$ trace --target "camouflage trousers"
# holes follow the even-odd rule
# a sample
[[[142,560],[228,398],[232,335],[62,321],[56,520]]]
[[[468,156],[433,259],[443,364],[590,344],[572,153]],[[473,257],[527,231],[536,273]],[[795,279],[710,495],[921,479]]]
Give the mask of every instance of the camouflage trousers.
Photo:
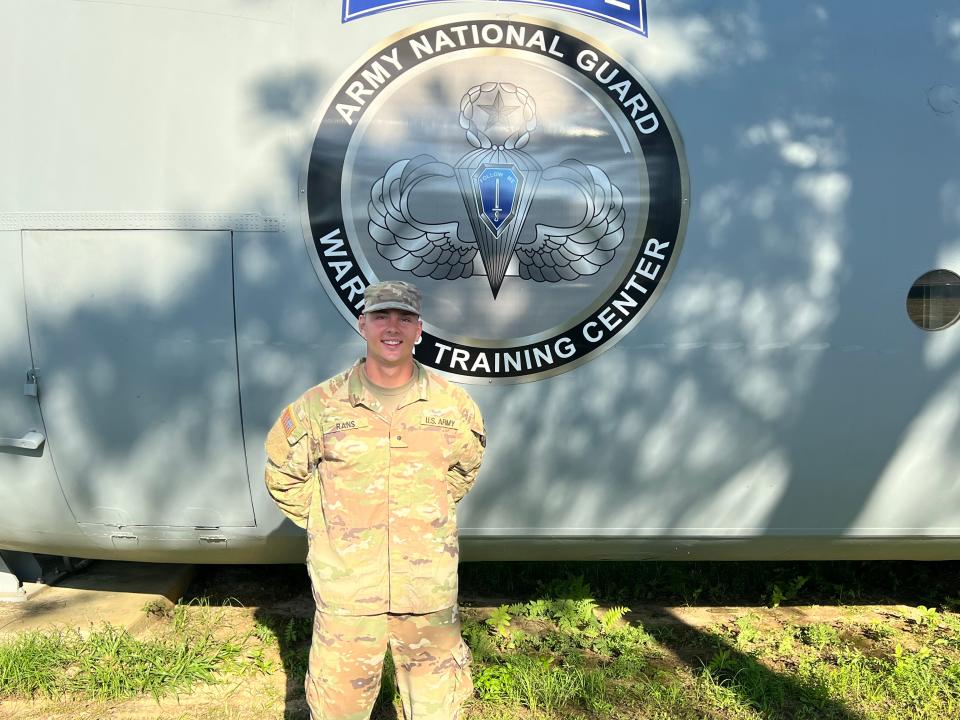
[[[394,663],[405,720],[458,720],[462,703],[473,691],[470,669],[471,658],[469,649],[461,638],[458,607],[420,615],[385,614],[366,616],[342,616],[316,612],[305,689],[312,720],[368,720],[378,695],[385,653],[389,645]]]

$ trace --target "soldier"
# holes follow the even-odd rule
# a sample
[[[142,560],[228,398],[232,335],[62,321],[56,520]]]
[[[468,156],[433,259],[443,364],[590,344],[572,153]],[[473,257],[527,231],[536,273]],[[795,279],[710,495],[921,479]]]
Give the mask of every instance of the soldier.
[[[357,324],[367,346],[366,355],[346,371],[310,389],[285,409],[267,436],[266,487],[287,517],[308,531],[307,567],[317,608],[305,691],[313,720],[364,720],[369,717],[379,690],[384,654],[390,645],[406,720],[457,720],[463,700],[471,695],[470,653],[461,636],[457,600],[458,545],[455,506],[476,480],[485,444],[485,433],[479,409],[463,389],[432,373],[413,359],[413,349],[421,334],[421,293],[412,284],[395,281],[372,284],[366,289],[364,311]]]

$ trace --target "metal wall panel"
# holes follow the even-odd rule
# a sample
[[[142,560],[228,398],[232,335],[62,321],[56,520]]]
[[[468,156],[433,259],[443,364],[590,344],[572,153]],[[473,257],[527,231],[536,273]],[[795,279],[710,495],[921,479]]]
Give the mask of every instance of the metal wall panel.
[[[229,232],[102,231],[24,232],[24,266],[29,328],[43,385],[41,404],[49,424],[50,442],[59,459],[64,492],[79,522],[115,525],[242,526],[254,524],[241,432],[234,326],[231,236]]]
[[[30,432],[45,436],[46,432],[36,397],[24,394],[28,371],[33,367],[25,315],[22,276],[20,232],[0,232],[0,438],[4,439],[0,446],[0,535],[11,539],[39,529],[57,527],[64,536],[80,534],[64,500],[57,478],[50,446],[45,441],[35,450],[14,446],[13,441],[25,440]]]

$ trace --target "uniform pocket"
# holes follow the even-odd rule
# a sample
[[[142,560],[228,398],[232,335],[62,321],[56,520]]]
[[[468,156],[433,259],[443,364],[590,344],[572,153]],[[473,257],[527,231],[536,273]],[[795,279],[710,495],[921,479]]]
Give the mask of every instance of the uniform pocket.
[[[375,446],[376,436],[371,434],[370,424],[366,418],[334,417],[324,419],[322,426],[323,438],[323,460],[327,462],[341,462],[349,465],[354,464]]]

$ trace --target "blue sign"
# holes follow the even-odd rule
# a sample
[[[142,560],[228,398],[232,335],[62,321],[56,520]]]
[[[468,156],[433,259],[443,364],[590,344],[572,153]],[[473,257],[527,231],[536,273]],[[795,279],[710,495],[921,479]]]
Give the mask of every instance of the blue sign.
[[[490,226],[495,236],[499,236],[502,228],[512,217],[520,178],[515,170],[508,166],[483,166],[475,177],[481,216]]]
[[[600,19],[640,34],[647,37],[646,0],[511,0],[517,2],[559,8]],[[447,2],[452,0],[343,0],[342,22],[347,22],[373,14],[415,5],[439,2]],[[485,0],[489,2],[503,2],[506,0]]]

